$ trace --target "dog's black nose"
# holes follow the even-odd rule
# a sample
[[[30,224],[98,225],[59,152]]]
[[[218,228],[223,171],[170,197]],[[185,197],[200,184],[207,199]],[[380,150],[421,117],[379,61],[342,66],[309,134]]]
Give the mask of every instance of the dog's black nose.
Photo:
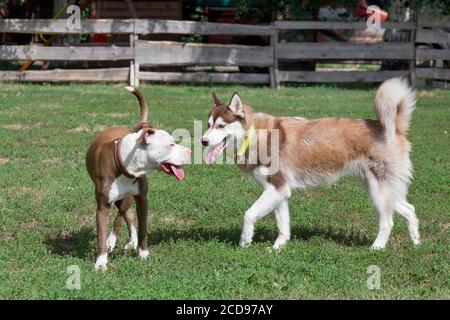
[[[210,141],[206,138],[202,138],[201,143],[202,141],[203,146],[208,146],[209,142]]]

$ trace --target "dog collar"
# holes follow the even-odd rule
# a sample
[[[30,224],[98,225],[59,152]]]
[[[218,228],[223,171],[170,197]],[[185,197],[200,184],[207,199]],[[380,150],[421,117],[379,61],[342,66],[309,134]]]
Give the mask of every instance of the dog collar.
[[[137,179],[137,177],[129,173],[124,165],[124,164],[120,155],[120,148],[122,140],[123,139],[118,139],[113,142],[115,143],[114,150],[114,159],[117,167],[120,173],[126,177],[132,179]]]
[[[251,140],[256,130],[254,126],[253,123],[247,131],[247,135],[237,153],[238,156],[242,156],[247,150],[249,146]]]

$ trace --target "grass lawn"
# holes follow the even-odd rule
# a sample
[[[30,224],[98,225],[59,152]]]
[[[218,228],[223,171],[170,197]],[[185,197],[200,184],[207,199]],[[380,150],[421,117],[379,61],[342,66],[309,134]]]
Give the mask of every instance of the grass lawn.
[[[0,299],[216,299],[239,299],[380,298],[407,299],[450,298],[449,245],[450,207],[450,92],[441,90],[420,90],[410,136],[415,174],[409,197],[421,222],[420,228],[423,244],[414,249],[408,237],[405,221],[397,214],[389,244],[384,251],[372,251],[368,248],[376,236],[377,218],[366,193],[355,178],[345,178],[335,187],[326,187],[292,195],[290,203],[293,238],[282,252],[276,253],[267,250],[278,234],[272,214],[257,224],[254,244],[248,249],[239,249],[238,244],[244,211],[259,197],[260,189],[250,178],[231,165],[186,165],[186,179],[179,183],[172,177],[156,172],[150,173],[149,220],[148,229],[151,255],[148,261],[139,261],[134,253],[123,250],[128,237],[124,226],[115,251],[110,257],[107,272],[95,273],[93,269],[96,243],[94,192],[84,166],[85,151],[97,132],[108,126],[125,125],[131,128],[138,118],[138,102],[122,85],[42,85],[0,84],[0,277]],[[353,118],[374,118],[373,106],[374,88],[346,89],[327,86],[290,87],[277,90],[259,87],[225,86],[221,87],[144,85],[142,89],[149,102],[151,123],[170,132],[177,128],[193,129],[193,120],[202,120],[205,126],[208,109],[212,104],[210,93],[214,90],[226,100],[233,91],[239,91],[245,101],[258,110],[286,116],[322,117],[335,115]],[[81,271],[81,290],[66,289],[67,268],[77,264]],[[368,268],[371,264],[379,266],[381,273],[381,289],[372,291],[367,288]]]

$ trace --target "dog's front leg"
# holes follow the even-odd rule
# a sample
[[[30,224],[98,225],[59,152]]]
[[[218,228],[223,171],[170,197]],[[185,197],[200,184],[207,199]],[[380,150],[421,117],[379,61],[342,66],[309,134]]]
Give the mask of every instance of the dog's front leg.
[[[144,176],[138,179],[139,185],[139,195],[135,196],[138,224],[138,254],[141,259],[147,259],[149,253],[147,245],[147,226],[148,206],[147,195],[148,185],[147,178]]]
[[[254,226],[257,220],[262,218],[275,209],[279,207],[280,203],[284,200],[288,201],[287,200],[288,195],[284,192],[271,186],[266,189],[255,203],[250,207],[245,214],[244,220],[244,224],[240,242],[240,247],[247,247],[251,244],[254,233]]]
[[[95,265],[95,269],[96,271],[100,270],[105,271],[107,268],[107,242],[108,222],[108,218],[110,210],[110,204],[101,200],[98,200],[96,215],[97,239],[97,257]]]

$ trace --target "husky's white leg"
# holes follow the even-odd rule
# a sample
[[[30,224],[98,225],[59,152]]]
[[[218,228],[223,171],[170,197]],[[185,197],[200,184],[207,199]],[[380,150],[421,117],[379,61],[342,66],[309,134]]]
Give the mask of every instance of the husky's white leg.
[[[269,186],[262,194],[260,197],[247,211],[244,218],[244,224],[240,244],[241,247],[247,247],[251,244],[254,232],[254,225],[256,221],[262,218],[275,209],[279,206],[281,202],[287,198],[289,194],[289,191],[285,189],[281,190],[277,190],[274,186]]]
[[[391,196],[389,193],[389,189],[377,180],[375,176],[371,174],[366,174],[367,180],[369,193],[372,199],[378,215],[379,229],[377,237],[372,245],[372,249],[383,249],[386,245],[388,241],[392,228],[394,224],[393,219],[394,210]]]
[[[395,204],[395,210],[402,216],[407,220],[407,224],[410,237],[414,245],[420,244],[419,221],[415,213],[415,209],[413,205],[409,204],[406,200],[402,201],[397,201]]]
[[[288,200],[286,199],[281,202],[278,208],[274,209],[279,234],[274,244],[273,249],[278,250],[282,248],[287,242],[290,238],[290,220],[288,204]]]

